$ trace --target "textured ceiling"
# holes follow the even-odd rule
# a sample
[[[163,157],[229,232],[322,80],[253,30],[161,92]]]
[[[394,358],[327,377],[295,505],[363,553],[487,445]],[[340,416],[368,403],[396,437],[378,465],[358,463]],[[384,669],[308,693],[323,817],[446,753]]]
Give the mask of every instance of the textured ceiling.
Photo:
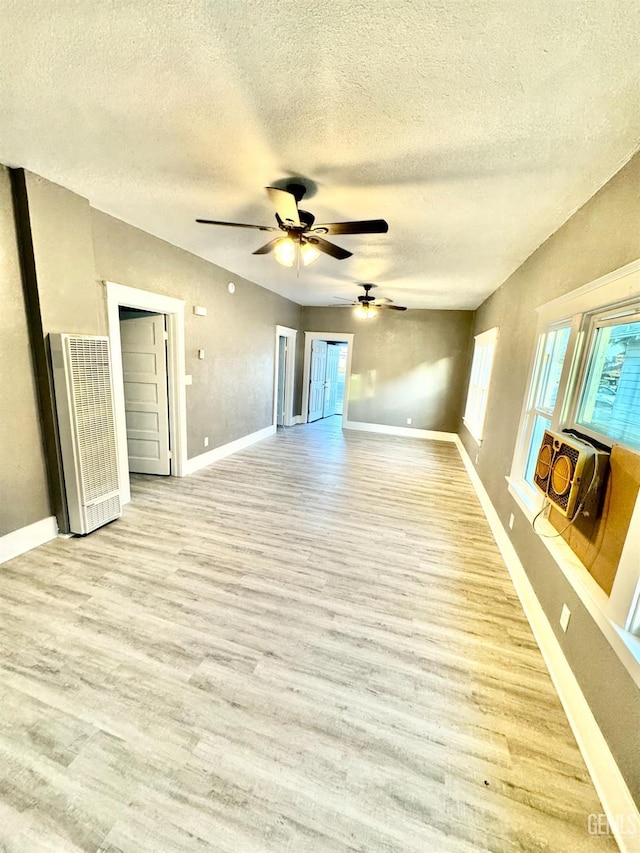
[[[640,141],[640,5],[637,0],[540,0],[520,3],[506,0],[388,0],[384,3],[330,0],[315,4],[276,0],[129,0],[0,0],[0,163],[26,167],[87,197],[92,205],[303,304],[325,304],[356,293],[355,282],[377,282],[381,293],[408,307],[475,308],[622,165]],[[315,190],[305,204],[319,222],[385,217],[391,226],[387,235],[335,237],[354,257],[341,262],[325,256],[299,274],[279,266],[272,257],[250,254],[268,238],[264,233],[195,224],[198,217],[273,225],[273,212],[263,188],[289,176],[303,176]]]

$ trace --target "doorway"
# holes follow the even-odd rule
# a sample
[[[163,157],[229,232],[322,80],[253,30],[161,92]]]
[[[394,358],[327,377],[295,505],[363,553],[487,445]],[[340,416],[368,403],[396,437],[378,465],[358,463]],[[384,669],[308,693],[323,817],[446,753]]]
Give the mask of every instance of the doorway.
[[[316,332],[305,332],[305,348],[303,381],[302,422],[311,422],[335,415],[342,415],[344,424],[347,420],[352,348],[354,335]]]
[[[166,476],[171,474],[171,453],[167,361],[167,342],[166,315],[153,312],[119,306],[120,330],[128,453],[129,472]]]
[[[295,370],[295,361],[297,338],[297,330],[276,324],[275,336],[274,389],[273,412],[273,425],[277,427],[287,427],[293,425],[297,420],[293,414]]]
[[[311,354],[309,388],[309,399],[307,421],[311,422],[336,415],[342,415],[343,411],[346,374],[347,343],[313,340],[311,346]]]
[[[107,281],[107,316],[113,374],[112,378],[121,503],[128,503],[131,499],[129,472],[129,447],[127,435],[127,421],[123,367],[123,353],[120,324],[120,308],[134,310],[141,314],[161,315],[165,326],[166,336],[166,363],[168,414],[168,429],[171,446],[169,454],[169,476],[186,476],[187,461],[186,432],[186,394],[184,320],[184,301]]]

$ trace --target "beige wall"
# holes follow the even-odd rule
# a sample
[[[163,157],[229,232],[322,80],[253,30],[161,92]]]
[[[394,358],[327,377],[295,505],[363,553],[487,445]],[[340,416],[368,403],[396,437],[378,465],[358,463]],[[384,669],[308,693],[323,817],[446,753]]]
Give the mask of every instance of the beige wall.
[[[477,310],[474,334],[498,325],[500,334],[492,378],[484,442],[479,450],[461,424],[460,435],[473,459],[479,453],[478,472],[506,529],[510,513],[516,514],[512,540],[561,645],[636,800],[640,805],[640,693],[561,573],[507,491],[505,477],[510,471],[535,336],[537,306],[640,258],[640,155],[638,155],[541,247]],[[565,601],[572,613],[570,630],[565,634],[560,630],[558,620]]]
[[[94,261],[90,206],[87,200],[60,186],[27,171],[26,182],[35,262],[43,330],[45,335],[51,332],[100,335],[106,334],[106,309],[102,289],[97,282]]]
[[[187,387],[188,458],[205,452],[204,437],[209,436],[209,450],[269,426],[273,418],[273,385],[276,324],[299,329],[301,310],[298,305],[261,287],[98,211],[91,210],[96,269],[99,278],[185,300],[186,372],[193,376],[193,384]],[[193,315],[194,305],[207,307],[207,317]],[[229,294],[226,285],[232,280],[236,285],[235,294]],[[198,349],[205,349],[205,360],[199,360],[197,356]]]
[[[457,432],[463,404],[463,392],[468,370],[470,337],[473,312],[413,310],[399,312],[382,310],[374,320],[363,321],[355,317],[351,308],[304,308],[303,325],[305,331],[354,334],[348,419],[352,421],[403,427],[407,427],[407,418],[413,419],[410,428],[451,432]]]
[[[51,515],[45,465],[28,333],[13,213],[9,175],[6,168],[0,166],[0,471],[0,537]]]

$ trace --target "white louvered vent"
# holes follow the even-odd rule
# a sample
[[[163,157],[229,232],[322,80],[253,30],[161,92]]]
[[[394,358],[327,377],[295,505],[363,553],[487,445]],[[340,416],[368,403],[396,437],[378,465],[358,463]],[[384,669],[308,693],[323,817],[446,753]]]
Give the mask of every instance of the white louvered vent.
[[[86,534],[121,515],[114,415],[108,338],[95,336],[52,335],[50,340],[67,501],[72,532]]]

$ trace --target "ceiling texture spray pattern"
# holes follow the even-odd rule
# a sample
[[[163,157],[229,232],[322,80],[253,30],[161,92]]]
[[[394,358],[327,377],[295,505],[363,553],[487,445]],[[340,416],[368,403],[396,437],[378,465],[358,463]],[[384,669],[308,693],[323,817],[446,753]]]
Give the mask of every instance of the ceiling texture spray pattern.
[[[474,309],[629,158],[640,142],[640,4],[635,0],[541,0],[532,4],[493,0],[392,0],[382,3],[329,0],[317,5],[281,0],[156,0],[152,2],[76,0],[0,0],[0,162],[23,166],[88,198],[93,206],[305,305],[322,305],[356,293],[355,282],[377,282],[398,304],[422,308]],[[316,189],[301,204],[321,222],[385,218],[390,233],[335,238],[353,257],[341,262],[325,255],[297,276],[268,257],[251,255],[265,241],[263,232],[196,224],[195,217],[274,225],[274,211],[263,188],[299,176]]]

